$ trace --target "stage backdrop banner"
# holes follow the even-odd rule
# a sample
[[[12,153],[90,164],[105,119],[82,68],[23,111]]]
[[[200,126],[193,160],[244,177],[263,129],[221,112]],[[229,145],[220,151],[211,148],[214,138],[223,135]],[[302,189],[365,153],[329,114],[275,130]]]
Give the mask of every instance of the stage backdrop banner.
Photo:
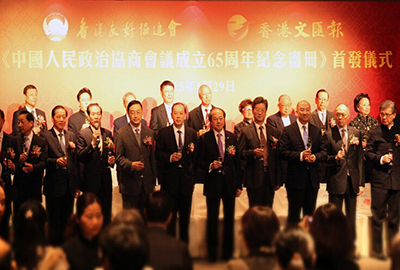
[[[268,115],[277,112],[277,99],[282,94],[290,94],[294,105],[302,99],[309,100],[314,109],[315,92],[322,87],[330,92],[330,111],[339,103],[346,103],[352,110],[352,118],[356,115],[353,109],[353,98],[360,92],[368,93],[372,99],[372,115],[377,117],[379,103],[389,98],[399,103],[400,95],[399,49],[400,45],[400,2],[294,2],[154,1],[4,1],[0,2],[0,77],[1,93],[0,106],[6,113],[5,131],[10,133],[12,113],[23,103],[22,88],[28,84],[34,84],[38,88],[39,96],[37,107],[43,109],[50,120],[50,111],[57,103],[66,106],[70,112],[79,110],[75,95],[83,87],[91,88],[94,100],[103,107],[103,127],[111,128],[113,119],[123,114],[122,95],[131,90],[144,104],[144,116],[149,121],[151,108],[162,102],[158,85],[164,80],[171,80],[175,85],[175,101],[183,101],[191,109],[200,103],[196,90],[203,84],[209,85],[213,92],[213,104],[227,110],[227,128],[232,130],[233,124],[242,120],[237,108],[242,99],[263,96],[270,102]]]

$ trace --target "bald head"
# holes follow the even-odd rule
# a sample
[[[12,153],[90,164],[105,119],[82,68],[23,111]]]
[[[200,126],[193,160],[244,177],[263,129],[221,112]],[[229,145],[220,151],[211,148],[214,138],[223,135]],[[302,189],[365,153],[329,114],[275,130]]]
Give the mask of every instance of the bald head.
[[[350,116],[350,112],[348,107],[347,106],[343,104],[339,104],[335,109],[335,121],[337,126],[341,128],[345,127]]]
[[[212,92],[209,86],[207,85],[201,85],[199,88],[198,92],[200,100],[201,100],[202,104],[204,107],[208,107],[211,104],[212,100]]]
[[[305,100],[301,100],[303,101],[298,102],[296,108],[296,114],[298,115],[298,119],[300,122],[300,123],[304,124],[308,123],[309,119],[311,115],[311,106],[309,102]]]

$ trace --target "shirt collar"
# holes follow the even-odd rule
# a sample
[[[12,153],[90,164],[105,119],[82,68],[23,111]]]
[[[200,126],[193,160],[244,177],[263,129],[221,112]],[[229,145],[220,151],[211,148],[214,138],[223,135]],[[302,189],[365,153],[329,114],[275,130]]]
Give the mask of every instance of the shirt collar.
[[[306,124],[302,124],[298,119],[296,121],[300,129],[302,129],[302,126],[306,126],[307,131],[308,129],[308,121]]]

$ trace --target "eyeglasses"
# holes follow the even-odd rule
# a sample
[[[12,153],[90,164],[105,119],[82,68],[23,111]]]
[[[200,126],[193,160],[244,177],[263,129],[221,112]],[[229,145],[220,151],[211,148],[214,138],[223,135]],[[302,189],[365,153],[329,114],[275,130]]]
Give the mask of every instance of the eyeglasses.
[[[383,118],[385,117],[389,117],[393,115],[395,113],[389,114],[385,113],[387,114],[383,113],[379,113],[379,116]]]

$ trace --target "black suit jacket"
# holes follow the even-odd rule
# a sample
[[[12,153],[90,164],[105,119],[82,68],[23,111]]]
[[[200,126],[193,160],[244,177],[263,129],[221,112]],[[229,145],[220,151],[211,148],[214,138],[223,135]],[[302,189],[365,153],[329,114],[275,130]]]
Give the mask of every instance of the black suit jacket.
[[[336,126],[326,132],[325,135],[323,147],[323,151],[327,154],[325,164],[327,167],[327,189],[330,194],[344,194],[347,187],[347,179],[348,177],[347,172],[349,172],[351,180],[352,188],[355,193],[359,193],[359,186],[364,186],[365,180],[364,171],[363,150],[361,142],[362,141],[361,132],[353,127],[347,126],[348,130],[348,146],[345,157],[343,159],[337,160],[335,158],[343,143],[343,141],[339,130],[337,126]],[[358,138],[359,142],[358,145],[350,145],[351,137]]]
[[[18,118],[21,111],[27,110],[28,111],[25,106],[20,109],[14,112],[13,116],[12,125],[13,132],[12,135],[16,136],[20,134],[20,132],[18,126]],[[39,115],[44,117],[45,122],[44,126],[41,127],[41,132],[46,131],[47,131],[47,123],[46,116],[45,112],[37,108],[35,108],[36,114],[38,118]]]
[[[150,129],[157,133],[160,129],[167,126],[167,122],[169,119],[167,115],[166,109],[164,103],[162,103],[162,104],[156,107],[151,110]]]
[[[238,139],[239,140],[241,132],[244,127],[250,125],[248,124],[251,124],[246,121],[244,120],[240,122],[234,126],[234,133],[235,135]]]
[[[116,134],[117,135],[118,130],[125,126],[127,123],[128,125],[127,117],[126,113],[125,115],[119,117],[114,120],[113,134],[115,138]],[[143,126],[147,127],[147,123],[146,120],[142,119],[141,122],[142,126]]]
[[[44,180],[43,194],[46,195],[60,197],[64,195],[68,186],[68,192],[74,197],[78,188],[78,165],[76,149],[69,147],[69,143],[77,144],[76,136],[73,132],[64,130],[65,146],[65,156],[62,149],[57,135],[53,128],[41,134],[47,140],[48,150],[48,156],[46,168],[46,174]],[[67,164],[66,169],[59,167],[56,162],[58,158],[62,157],[67,156]],[[67,174],[64,174],[66,170]]]
[[[371,179],[371,186],[383,189],[387,189],[400,190],[400,146],[396,146],[397,142],[395,142],[395,134],[400,134],[400,127],[395,124],[389,132],[387,126],[381,124],[370,131],[367,143],[365,157],[373,162],[373,167]],[[393,165],[385,164],[381,165],[380,162],[382,156],[388,153],[389,146],[393,149]]]
[[[192,260],[189,254],[187,244],[183,242],[178,240],[172,236],[168,234],[166,230],[160,227],[156,226],[149,226],[146,230],[147,237],[149,241],[149,265],[155,270],[170,270],[174,269],[185,270],[189,270],[193,269],[193,265]]]
[[[91,143],[93,131],[89,126],[88,128],[82,129],[77,135],[77,147],[78,161],[83,164],[82,187],[83,191],[89,191],[94,193],[98,193],[102,183],[105,187],[107,192],[112,193],[112,181],[110,168],[108,162],[108,151],[104,144],[107,137],[112,138],[111,132],[101,127],[102,145],[103,150],[100,156],[99,148],[94,149]]]
[[[139,145],[137,141],[131,125],[129,124],[118,130],[118,137],[116,147],[116,154],[120,180],[120,191],[122,194],[138,196],[140,193],[143,187],[147,195],[150,194],[156,184],[156,164],[154,148],[154,132],[141,124],[140,143]],[[132,169],[132,162],[136,161],[140,161],[140,156],[142,155],[144,159],[144,169],[141,171],[136,171]],[[153,144],[146,146],[143,142],[146,137],[151,138]],[[144,178],[140,178],[142,174]]]
[[[200,136],[199,151],[199,167],[205,171],[204,196],[220,197],[223,193],[222,189],[223,187],[223,179],[218,171],[219,170],[211,170],[209,173],[210,165],[213,161],[218,160],[219,154],[218,146],[213,129]],[[242,183],[240,175],[240,170],[237,137],[232,133],[225,130],[225,148],[224,159],[222,164],[222,168],[225,178],[228,196],[235,197],[237,189],[242,189]],[[234,156],[230,155],[227,150],[231,146],[235,147],[236,152]]]
[[[189,115],[188,126],[192,128],[197,132],[201,129],[203,129],[203,127],[205,124],[204,118],[203,115],[201,108],[201,103],[199,106],[190,111]],[[212,106],[211,104],[212,108],[214,108],[213,104]]]
[[[320,119],[318,114],[317,110],[314,110],[311,114],[309,122],[310,123],[315,126],[319,128],[320,129],[322,129],[322,126],[323,124]],[[329,123],[329,122],[333,117],[334,119],[334,113],[330,111],[326,110],[326,120],[325,124],[326,130],[332,129]]]
[[[24,141],[23,136],[24,135],[20,134],[16,137],[17,141],[17,149],[15,159],[15,168],[16,166],[14,181],[14,187],[16,188],[17,194],[15,201],[19,202],[23,202],[29,199],[33,199],[35,200],[42,201],[42,189],[43,173],[46,166],[48,155],[48,151],[46,139],[40,136],[33,134],[32,140],[28,152],[28,157],[25,162],[33,165],[33,171],[30,173],[26,173],[22,171],[23,166],[24,164],[19,162],[19,158],[23,151],[23,147]],[[40,147],[40,154],[36,154],[32,153],[35,146]]]
[[[242,129],[241,135],[239,139],[239,153],[241,158],[245,161],[244,174],[244,185],[249,188],[258,188],[262,186],[264,177],[264,165],[262,160],[254,155],[254,149],[259,148],[260,146],[260,141],[254,121],[252,123]],[[279,131],[275,128],[269,125],[264,125],[264,129],[265,127],[267,136],[266,138],[268,158],[269,178],[271,186],[274,190],[276,186],[282,185],[282,177],[281,164],[279,160],[278,144],[272,141],[272,136],[277,139],[279,138]]]
[[[86,122],[87,117],[84,111],[81,110],[73,114],[69,117],[68,124],[68,130],[76,134],[81,130],[83,126]]]
[[[7,186],[11,187],[11,171],[7,169],[3,162],[5,159],[9,159],[13,161],[14,165],[16,161],[15,156],[13,158],[7,154],[7,150],[11,147],[14,151],[14,155],[16,154],[17,148],[17,142],[15,137],[6,133],[3,130],[3,138],[0,156],[0,161],[2,166],[2,170],[1,177]]]
[[[279,149],[281,158],[289,161],[288,162],[287,175],[285,184],[286,188],[290,188],[301,189],[305,187],[308,176],[310,174],[313,188],[318,190],[319,186],[319,163],[325,161],[325,155],[322,150],[322,145],[323,141],[320,128],[317,127],[309,123],[308,128],[308,135],[311,139],[312,145],[311,151],[316,157],[316,161],[313,163],[308,163],[304,160],[300,162],[300,154],[305,148],[302,137],[300,133],[299,127],[296,120],[296,122],[286,127],[283,132],[279,144]]]
[[[279,137],[281,136],[285,126],[284,127],[284,123],[283,123],[280,111],[278,111],[278,112],[272,115],[267,118],[267,124],[274,127],[275,128],[279,131]],[[289,116],[290,122],[291,124],[295,122],[296,122],[297,116],[293,114],[290,114]]]
[[[193,192],[194,181],[196,169],[197,141],[197,133],[198,132],[184,124],[183,152],[181,160],[177,162],[170,162],[170,157],[174,152],[178,152],[178,148],[174,132],[173,126],[171,126],[161,129],[157,137],[156,148],[156,157],[159,162],[158,165],[162,166],[158,172],[162,172],[162,177],[161,188],[173,195],[179,194],[179,182],[176,178],[180,177],[181,181],[180,182],[182,194],[186,196],[191,195]],[[192,153],[188,147],[190,143],[194,143],[194,150]],[[181,163],[182,168],[178,168]]]

